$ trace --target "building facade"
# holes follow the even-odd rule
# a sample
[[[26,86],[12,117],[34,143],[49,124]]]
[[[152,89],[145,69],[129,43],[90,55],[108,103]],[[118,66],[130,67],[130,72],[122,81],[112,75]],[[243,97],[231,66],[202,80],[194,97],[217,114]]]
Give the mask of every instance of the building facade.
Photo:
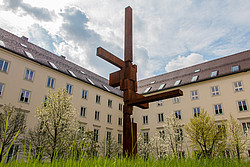
[[[95,131],[98,135],[96,139],[101,142],[106,134],[111,135],[119,142],[122,143],[122,104],[123,106],[122,92],[117,88],[109,87],[108,80],[69,61],[63,56],[58,56],[31,43],[24,37],[20,38],[0,28],[0,106],[7,104],[11,104],[27,112],[27,128],[33,128],[38,123],[35,115],[37,106],[44,102],[48,90],[56,91],[59,88],[66,88],[68,93],[72,95],[72,101],[74,106],[78,113],[78,120],[85,130]],[[133,119],[138,125],[138,131],[143,131],[146,135],[152,136],[162,129],[165,122],[164,115],[175,114],[178,119],[183,123],[188,123],[190,118],[194,116],[198,116],[202,108],[206,111],[219,123],[223,120],[227,120],[230,114],[240,121],[244,130],[250,129],[250,114],[249,110],[250,90],[250,50],[246,51],[207,62],[161,75],[142,80],[138,82],[138,92],[147,96],[155,93],[173,90],[177,88],[182,89],[184,96],[151,103],[149,109],[144,110],[134,107]]]

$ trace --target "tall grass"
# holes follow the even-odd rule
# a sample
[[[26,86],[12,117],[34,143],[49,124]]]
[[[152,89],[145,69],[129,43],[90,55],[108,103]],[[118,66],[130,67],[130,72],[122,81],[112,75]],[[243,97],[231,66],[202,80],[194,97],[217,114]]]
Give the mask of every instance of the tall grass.
[[[232,167],[249,167],[250,165],[250,161],[242,161],[244,160],[239,161],[236,159],[226,159],[222,158],[216,159],[202,159],[188,158],[184,159],[184,158],[180,159],[176,158],[158,159],[150,159],[146,160],[141,158],[121,158],[123,159],[112,158],[106,159],[108,158],[103,158],[99,157],[99,158],[84,159],[83,161],[80,160],[76,161],[75,159],[59,160],[54,160],[52,163],[46,162],[43,163],[39,161],[27,162],[13,162],[5,164],[0,164],[4,167],[21,167],[25,166],[26,167],[33,166],[38,167],[42,166],[49,167],[64,167],[73,166],[100,167],[107,166],[111,167],[115,166],[120,167],[138,167],[142,166],[159,167],[194,167],[225,167],[223,166]]]

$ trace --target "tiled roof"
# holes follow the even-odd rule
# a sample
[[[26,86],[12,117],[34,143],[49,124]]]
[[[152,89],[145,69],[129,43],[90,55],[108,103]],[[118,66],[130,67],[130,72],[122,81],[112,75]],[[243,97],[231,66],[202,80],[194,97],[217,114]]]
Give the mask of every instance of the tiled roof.
[[[29,42],[27,38],[23,37],[19,37],[4,30],[0,28],[0,47],[4,48],[19,55],[36,62],[38,63],[46,66],[70,76],[80,80],[94,86],[104,90],[110,92],[119,96],[122,96],[122,90],[121,92],[118,88],[114,88],[110,86],[109,87],[108,80],[86,69],[67,60],[66,60],[64,56],[58,56],[40,47]],[[4,46],[2,46],[3,44],[4,42]]]
[[[198,82],[206,80],[224,76],[232,74],[246,71],[250,70],[250,50],[249,50],[242,52],[221,58],[215,60],[209,61],[196,65],[178,70],[164,74],[153,77],[147,79],[141,80],[138,83],[138,92],[143,94],[155,92],[161,90],[168,89]],[[232,72],[232,67],[234,66],[239,66],[239,70],[234,72]],[[211,78],[211,74],[213,71],[217,71],[217,75],[212,77]],[[175,86],[176,81],[178,81],[179,79],[180,83],[179,84]],[[163,89],[159,89],[162,84]],[[193,79],[194,76],[198,76],[194,78]],[[145,91],[148,90],[149,88],[149,91]]]
[[[206,80],[224,76],[236,73],[250,70],[250,50],[242,52],[221,58],[178,70],[146,79],[138,81],[138,93],[146,94],[162,90],[194,83]],[[58,56],[40,47],[28,42],[27,38],[23,37],[21,38],[10,33],[0,28],[0,47],[5,48],[22,56],[58,71],[73,77],[104,90],[110,92],[119,96],[122,96],[122,92],[118,88],[114,88],[108,85],[108,80],[90,71],[67,60],[66,60],[64,56]],[[238,65],[239,67],[239,71],[232,72],[232,67]],[[211,77],[211,73],[214,71],[217,71],[216,76]],[[2,46],[2,40],[5,46]]]

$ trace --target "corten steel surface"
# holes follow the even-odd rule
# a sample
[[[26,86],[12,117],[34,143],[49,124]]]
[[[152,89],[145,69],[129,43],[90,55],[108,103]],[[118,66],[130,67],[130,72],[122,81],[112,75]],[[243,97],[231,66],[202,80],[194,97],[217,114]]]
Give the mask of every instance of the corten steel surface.
[[[123,108],[123,154],[129,156],[137,154],[137,144],[136,146],[137,138],[137,123],[131,123],[131,117],[134,105],[143,109],[147,109],[149,106],[148,102],[151,102],[165,99],[183,95],[183,92],[179,89],[150,96],[146,97],[142,95],[137,93],[137,65],[132,64],[133,60],[133,55],[132,50],[133,52],[132,33],[132,8],[128,6],[125,10],[125,36],[124,61],[114,55],[106,50],[100,47],[97,48],[97,55],[112,64],[120,68],[120,70],[110,74],[109,85],[115,87],[120,86],[120,89],[123,90],[124,95],[123,96],[124,105]]]

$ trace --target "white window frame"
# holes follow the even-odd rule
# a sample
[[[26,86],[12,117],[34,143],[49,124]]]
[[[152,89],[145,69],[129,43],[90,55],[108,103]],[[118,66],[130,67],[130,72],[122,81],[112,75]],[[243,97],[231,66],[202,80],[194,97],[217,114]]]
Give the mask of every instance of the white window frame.
[[[9,69],[10,62],[3,59],[0,59],[1,62],[2,60],[2,66],[0,66],[0,72],[3,72],[8,73],[8,69]],[[6,66],[6,64],[7,64],[7,65]]]
[[[55,85],[55,78],[53,78],[49,76],[48,77],[46,86],[50,88],[54,89]],[[53,81],[53,82],[52,83],[52,81]]]
[[[199,97],[198,90],[195,90],[191,91],[191,98],[192,100],[196,100],[200,98]]]
[[[143,116],[143,124],[148,124],[148,115],[144,115],[146,116]]]
[[[118,119],[118,125],[122,126],[122,118],[120,116]]]
[[[194,107],[193,109],[193,113],[194,117],[198,118],[200,114],[201,110],[200,111],[200,107]]]
[[[240,66],[238,65],[234,65],[236,66],[232,66],[232,72],[235,72],[240,71]]]
[[[95,111],[95,115],[94,119],[98,121],[100,121],[100,111]]]
[[[182,119],[181,114],[181,110],[177,110],[176,112],[175,110],[175,117],[178,119]]]
[[[122,144],[122,134],[120,133],[118,133],[118,144]]]
[[[94,141],[98,142],[99,140],[99,129],[94,129]]]
[[[217,71],[212,71],[210,77],[216,77],[218,75],[218,71],[216,70]]]
[[[80,111],[80,116],[82,117],[86,117],[86,112],[87,108],[83,106],[81,106]]]
[[[240,100],[240,101],[237,101],[238,110],[240,112],[248,111],[248,105],[247,105],[247,101],[246,100]],[[241,104],[242,107],[242,110],[240,109],[240,106],[239,103]],[[245,102],[245,105],[244,105]],[[245,107],[244,107],[245,106]]]
[[[176,103],[180,103],[180,97],[174,97],[173,100],[174,105]]]
[[[26,68],[25,67],[24,79],[28,81],[33,81],[35,72],[33,70]],[[28,73],[27,74],[27,72],[28,72]]]
[[[222,104],[216,104],[215,106],[214,104],[214,109],[215,115],[219,115],[223,114],[223,111]]]
[[[97,104],[101,104],[101,96],[100,95],[96,95],[96,102]]]
[[[70,84],[66,84],[66,89],[68,94],[72,95],[73,93],[73,86]]]
[[[233,82],[234,92],[240,92],[244,90],[243,86],[243,82],[241,81],[235,81],[237,82]]]
[[[158,113],[158,120],[159,124],[160,122],[164,122],[164,113]]]
[[[119,111],[122,111],[123,110],[123,106],[120,102],[119,104],[119,108],[118,106]]]
[[[182,80],[177,80],[174,84],[174,86],[176,86],[180,84]]]
[[[3,95],[5,84],[1,83],[0,84],[0,97],[4,96]]]
[[[112,116],[113,115],[109,114],[107,116],[107,123],[113,124],[112,123]]]
[[[88,91],[84,89],[82,89],[82,99],[86,99],[87,100],[88,95]]]
[[[24,89],[21,89],[20,98],[19,96],[19,101],[25,103],[29,103],[30,101],[31,93],[32,92]],[[28,93],[28,98],[27,96]],[[24,96],[23,94],[24,92]],[[27,102],[26,100],[27,98]]]
[[[195,76],[193,76],[191,80],[191,82],[197,81],[199,76],[197,75]]]
[[[114,102],[110,99],[108,99],[108,107],[111,108],[112,108],[112,103]]]
[[[212,96],[216,96],[220,95],[220,93],[219,86],[212,86],[211,88],[211,92]]]

